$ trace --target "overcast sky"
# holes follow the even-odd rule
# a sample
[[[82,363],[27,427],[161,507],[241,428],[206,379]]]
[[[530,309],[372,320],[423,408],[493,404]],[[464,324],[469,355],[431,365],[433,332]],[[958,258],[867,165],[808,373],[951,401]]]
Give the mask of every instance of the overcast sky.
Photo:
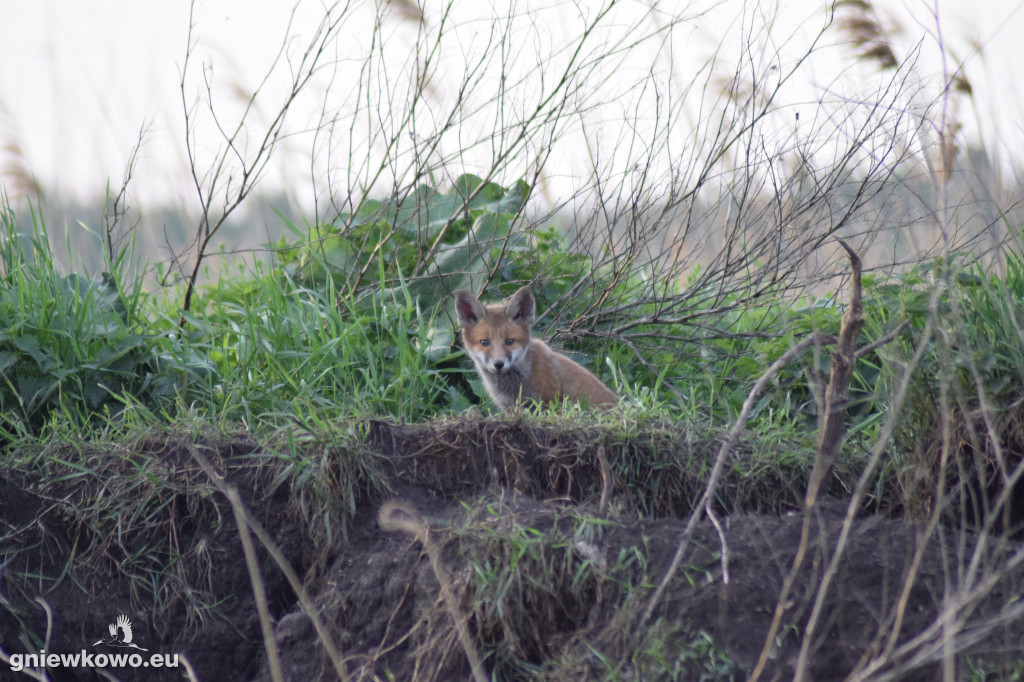
[[[185,50],[189,10],[187,2],[129,2],[125,0],[92,0],[88,2],[0,0],[0,148],[0,171],[29,171],[50,191],[80,198],[101,195],[106,182],[119,183],[124,164],[143,124],[150,122],[149,134],[140,159],[134,191],[141,201],[171,201],[189,191],[182,138],[182,104],[178,81]],[[966,57],[977,109],[963,117],[982,122],[985,143],[1019,159],[1024,113],[1024,13],[1019,0],[938,0],[943,37],[952,56]],[[250,88],[282,41],[289,3],[260,0],[206,0],[197,3],[197,29],[204,57],[213,60],[220,74],[237,74],[237,81]],[[901,21],[908,46],[930,32],[936,38],[931,0],[875,0],[883,16]],[[821,1],[784,2],[784,20],[793,25],[822,13]],[[318,1],[303,4],[292,33],[305,32],[320,12]],[[267,180],[272,185],[291,177],[303,183],[301,161]],[[368,29],[354,20],[347,29],[355,41]],[[730,14],[753,1],[725,0]],[[544,4],[572,11],[573,3],[549,0]],[[985,55],[972,55],[971,40],[979,40]],[[710,18],[706,30],[713,42],[716,26]],[[443,3],[426,3],[429,12]]]

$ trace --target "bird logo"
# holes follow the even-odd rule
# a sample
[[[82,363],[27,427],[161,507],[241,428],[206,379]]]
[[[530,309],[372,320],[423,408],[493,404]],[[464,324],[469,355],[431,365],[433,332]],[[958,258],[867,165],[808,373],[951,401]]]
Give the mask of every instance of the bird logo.
[[[122,614],[117,617],[115,623],[108,624],[109,637],[96,642],[91,646],[96,646],[100,644],[105,644],[110,646],[134,648],[139,650],[148,652],[148,649],[144,649],[133,642],[133,634],[130,620],[126,615]]]

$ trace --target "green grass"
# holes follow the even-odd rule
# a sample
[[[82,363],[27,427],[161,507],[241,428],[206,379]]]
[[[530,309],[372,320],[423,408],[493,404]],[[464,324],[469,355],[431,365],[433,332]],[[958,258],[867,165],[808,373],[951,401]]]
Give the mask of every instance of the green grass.
[[[107,264],[109,271],[95,281],[78,274],[61,274],[53,256],[45,224],[40,216],[33,214],[34,234],[17,233],[13,212],[5,206],[0,207],[0,417],[3,431],[10,436],[39,432],[62,422],[82,427],[95,417],[109,419],[123,408],[126,395],[149,401],[168,394],[170,387],[159,372],[150,325],[145,318],[145,296],[140,282],[127,281],[124,275],[131,252],[126,252],[119,261]]]
[[[478,267],[487,259],[464,240],[472,232],[499,229],[486,220],[508,221],[530,191],[524,185],[509,191],[494,185],[480,195],[468,215],[449,231],[445,252],[434,261],[434,286],[406,280],[415,271],[413,212],[405,203],[372,203],[343,229],[320,227],[270,261],[227,268],[211,276],[186,315],[175,308],[175,293],[148,293],[141,279],[128,276],[131,250],[124,251],[95,278],[60,272],[42,218],[35,216],[32,234],[18,234],[10,208],[0,211],[0,426],[9,442],[76,431],[101,434],[113,424],[165,427],[202,420],[226,431],[238,425],[256,435],[296,427],[313,434],[345,420],[375,417],[414,421],[463,412],[475,405],[487,413],[496,412],[458,348],[450,302],[438,283],[468,282],[465,267]],[[865,325],[860,343],[869,343],[908,318],[913,324],[901,337],[860,359],[852,388],[845,465],[855,469],[892,410],[891,397],[931,315],[938,329],[914,375],[876,491],[894,507],[907,506],[897,491],[921,470],[939,437],[943,422],[936,396],[943,391],[962,416],[986,409],[1000,428],[1009,428],[1024,380],[1024,248],[1007,248],[1003,272],[993,274],[965,255],[923,263],[897,276],[865,276]],[[632,348],[597,336],[576,338],[564,349],[607,381],[633,411],[725,426],[735,417],[751,386],[770,363],[813,331],[837,334],[846,292],[831,298],[730,308],[717,318],[702,319],[701,328],[641,326],[635,332],[659,337],[640,363]],[[783,369],[755,404],[749,427],[766,446],[804,441],[813,448],[830,353],[811,349]],[[594,267],[585,255],[566,254],[556,230],[522,235],[496,257],[495,295],[509,291],[542,266],[550,276],[535,286],[542,308],[566,294],[572,282]],[[788,451],[742,464],[752,477],[768,468],[806,467],[806,453]],[[466,175],[450,192],[420,192],[436,209],[453,206],[475,179]],[[388,252],[355,249],[372,237],[393,233]],[[434,218],[426,237],[436,237],[445,226]],[[346,281],[350,266],[359,266],[363,279]],[[612,293],[643,290],[626,281]],[[583,301],[569,297],[567,320]],[[697,291],[691,309],[698,316],[703,304]],[[939,287],[935,311],[928,302]]]
[[[457,335],[445,288],[468,281],[464,268],[482,268],[485,258],[465,243],[467,233],[484,229],[488,215],[507,222],[530,190],[490,187],[474,203],[467,219],[451,229],[445,251],[433,263],[437,278],[433,285],[406,282],[414,270],[411,211],[402,201],[394,206],[374,202],[344,229],[325,237],[321,226],[296,246],[281,245],[280,259],[227,268],[211,276],[187,314],[176,309],[177,291],[147,293],[142,281],[127,275],[131,252],[124,252],[96,278],[59,272],[43,222],[36,218],[33,235],[18,235],[9,209],[0,214],[5,237],[0,259],[4,285],[0,293],[0,319],[7,331],[0,335],[0,416],[10,437],[60,429],[61,422],[86,430],[124,419],[150,419],[155,425],[199,418],[221,425],[240,424],[252,432],[268,432],[290,424],[362,416],[383,416],[414,421],[463,411],[473,405],[494,411],[454,340]],[[634,405],[726,420],[735,414],[760,370],[804,329],[838,323],[835,310],[788,311],[775,307],[735,310],[718,321],[721,329],[647,351],[647,366],[623,345],[597,338],[579,340],[564,349],[603,378]],[[493,290],[498,294],[517,286],[533,270],[545,268],[548,276],[535,287],[542,307],[559,298],[592,264],[586,256],[566,253],[555,230],[551,229],[520,237],[493,257],[500,277]],[[794,367],[756,407],[777,425],[779,406],[806,410],[809,403],[802,368]],[[368,255],[355,247],[374,236],[394,233],[387,249]],[[458,200],[461,184],[448,193],[425,193],[436,211]],[[352,283],[344,276],[358,266],[364,277]],[[650,327],[638,332],[683,331]],[[444,227],[434,219],[431,231]]]
[[[128,275],[128,252],[95,279],[59,271],[41,218],[32,235],[18,235],[5,208],[0,263],[0,406],[5,473],[38,482],[37,493],[60,501],[61,519],[84,543],[67,548],[38,541],[18,548],[18,553],[60,553],[64,568],[55,575],[11,574],[5,579],[25,599],[72,585],[88,594],[97,566],[131,586],[132,599],[158,614],[185,609],[189,628],[222,611],[211,545],[193,527],[184,545],[166,530],[186,519],[214,537],[225,532],[226,505],[191,455],[197,446],[246,488],[253,509],[277,494],[288,496],[287,521],[302,528],[318,547],[343,548],[357,511],[389,495],[385,466],[414,466],[366,446],[373,419],[414,423],[476,409],[494,413],[457,345],[447,298],[405,282],[409,250],[401,243],[396,270],[371,259],[365,279],[347,284],[308,249],[300,259],[262,262],[215,272],[187,315],[173,307],[176,296],[154,294]],[[448,550],[467,558],[464,589],[487,666],[507,677],[623,679],[637,669],[652,680],[694,675],[723,680],[736,672],[719,644],[702,632],[686,632],[660,621],[626,648],[546,640],[541,633],[591,617],[580,605],[599,605],[610,613],[626,608],[652,581],[642,547],[600,559],[588,554],[615,525],[581,510],[600,493],[600,472],[592,461],[595,448],[604,447],[615,474],[615,515],[648,518],[685,515],[706,483],[714,452],[750,389],[769,364],[813,331],[837,334],[845,296],[733,309],[696,335],[679,328],[640,363],[631,349],[598,337],[575,339],[568,351],[601,375],[626,401],[612,414],[566,405],[491,420],[491,438],[518,420],[548,429],[545,442],[567,448],[545,471],[549,487],[584,507],[538,519],[493,502],[464,524],[447,528]],[[969,258],[927,262],[898,276],[865,278],[865,345],[910,318],[907,333],[862,358],[853,382],[848,441],[834,476],[836,489],[850,489],[892,409],[894,388],[909,368],[913,380],[884,463],[872,479],[871,505],[924,515],[936,490],[932,453],[946,421],[935,396],[949,395],[953,427],[971,435],[983,458],[993,456],[974,417],[987,409],[999,434],[1018,433],[1020,388],[1024,384],[1024,250],[1010,249],[1003,273],[991,273]],[[715,500],[718,509],[778,512],[798,506],[814,454],[819,407],[815,397],[827,376],[829,351],[811,349],[783,370],[760,399]],[[471,474],[490,482],[492,464],[467,457],[448,465],[457,447],[451,444],[417,457],[416,467],[436,467],[458,489]],[[559,248],[553,234],[544,234],[493,286],[496,295],[520,283],[533,259],[547,258]],[[559,260],[550,280],[536,288],[543,302],[555,301],[591,262],[577,255]],[[929,344],[920,366],[907,365],[920,342]],[[452,233],[459,245],[483,212]],[[466,434],[460,447],[490,452]],[[941,333],[923,339],[929,319]],[[515,489],[530,485],[519,473]]]
[[[413,421],[462,412],[474,405],[494,411],[454,340],[457,334],[444,290],[405,282],[415,269],[413,218],[406,203],[374,203],[322,243],[310,236],[276,260],[229,268],[213,275],[187,315],[173,307],[178,296],[148,294],[141,280],[128,277],[131,250],[123,252],[95,279],[59,271],[42,218],[35,216],[33,234],[18,234],[10,208],[0,211],[3,240],[0,253],[0,424],[9,438],[106,428],[112,422],[166,425],[200,419],[227,428],[237,424],[254,433],[271,433],[294,424],[309,430],[350,418],[374,416]],[[939,326],[949,330],[935,339],[916,372],[893,446],[899,451],[883,475],[896,479],[915,467],[939,420],[934,395],[942,382],[965,414],[985,400],[999,411],[1014,405],[1024,378],[1024,261],[1018,248],[1006,251],[1005,272],[996,277],[965,256],[925,263],[897,277],[865,277],[865,344],[909,318],[914,324],[901,338],[861,359],[854,380],[849,420],[851,461],[871,443],[891,406],[888,401],[929,315],[929,292],[940,285]],[[646,365],[629,348],[600,338],[577,339],[565,350],[599,374],[635,408],[727,425],[765,367],[812,331],[837,332],[845,295],[802,303],[736,307],[700,329],[641,327],[636,331],[672,338],[646,350]],[[809,351],[785,368],[755,404],[750,427],[767,442],[812,441],[817,426],[819,394],[828,375],[828,350]],[[544,267],[550,276],[536,286],[541,307],[565,294],[573,281],[593,267],[585,255],[566,254],[555,230],[541,230],[497,256],[496,295],[511,289],[533,269]],[[509,192],[495,185],[479,195],[466,219],[451,228],[445,257],[433,262],[441,282],[466,281],[462,270],[483,258],[464,241],[489,215],[508,220],[530,191],[522,185]],[[468,175],[449,192],[420,192],[438,209],[455,204],[475,179]],[[393,232],[391,259],[355,248],[373,236]],[[364,279],[346,283],[344,274],[358,264]],[[444,227],[434,219],[428,239]],[[699,294],[692,310],[701,310]]]
[[[296,425],[310,432],[351,418],[380,417],[412,421],[461,412],[475,405],[489,414],[495,411],[458,347],[449,301],[438,289],[405,283],[414,269],[412,232],[406,223],[394,225],[394,262],[358,251],[363,280],[345,283],[344,273],[355,242],[392,231],[386,220],[415,217],[406,206],[377,203],[316,250],[317,241],[301,241],[279,259],[215,272],[185,316],[173,306],[178,296],[148,294],[141,280],[128,277],[131,250],[123,252],[95,279],[59,271],[42,218],[35,216],[33,234],[18,234],[10,208],[0,211],[3,240],[0,253],[0,425],[9,441],[76,430],[101,433],[113,423],[165,426],[197,420],[267,434]],[[888,401],[929,315],[930,291],[943,286],[936,313],[947,332],[934,339],[915,375],[883,476],[897,481],[915,468],[940,421],[934,397],[941,383],[966,414],[982,399],[1002,413],[1014,405],[1024,381],[1024,257],[1017,247],[1006,252],[1005,271],[997,277],[964,256],[921,264],[897,277],[866,276],[864,344],[909,318],[913,324],[902,337],[862,358],[853,381],[849,418],[851,467],[876,436],[891,406]],[[813,331],[837,333],[845,295],[800,303],[737,307],[700,329],[641,327],[636,331],[674,339],[646,349],[646,365],[629,348],[600,338],[577,339],[565,350],[599,374],[637,411],[726,425],[735,417],[751,386],[772,361]],[[765,443],[813,442],[819,411],[817,398],[827,378],[828,349],[807,351],[782,371],[755,404],[750,427]],[[550,276],[535,287],[542,307],[566,293],[571,283],[593,266],[584,255],[566,255],[555,230],[533,233],[533,248],[517,245],[498,255],[496,294],[508,291],[544,263]],[[530,190],[522,186],[510,192],[493,185],[448,236],[453,271],[437,275],[450,280],[476,258],[463,240],[488,214],[508,219]],[[427,201],[454,205],[465,186],[446,193],[426,193]],[[767,464],[754,460],[746,464],[752,476]],[[798,455],[791,464],[802,468],[807,458]]]
[[[344,299],[328,285],[324,292],[304,287],[281,271],[267,272],[257,264],[255,273],[240,282],[220,279],[202,292],[207,301],[203,313],[186,316],[188,327],[187,350],[202,357],[211,368],[186,391],[189,401],[217,419],[239,422],[254,430],[282,425],[315,414],[391,416],[417,420],[437,412],[438,405],[447,401],[458,402],[442,376],[449,371],[430,361],[422,350],[429,346],[435,311],[422,311],[408,298],[372,301],[367,310]]]

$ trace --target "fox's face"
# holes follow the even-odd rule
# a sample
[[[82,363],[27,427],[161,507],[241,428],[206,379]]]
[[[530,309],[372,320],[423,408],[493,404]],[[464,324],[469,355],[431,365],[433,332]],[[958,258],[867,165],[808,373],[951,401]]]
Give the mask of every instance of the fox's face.
[[[456,291],[456,311],[462,330],[465,349],[479,369],[494,374],[501,374],[521,367],[531,340],[531,330],[535,312],[535,300],[528,288],[522,288],[507,303],[485,306],[470,294],[462,290]]]
[[[491,325],[486,320],[480,324],[463,330],[463,337],[466,351],[477,365],[484,370],[495,374],[499,374],[520,366],[525,355],[530,339],[529,331],[508,322],[501,322]]]

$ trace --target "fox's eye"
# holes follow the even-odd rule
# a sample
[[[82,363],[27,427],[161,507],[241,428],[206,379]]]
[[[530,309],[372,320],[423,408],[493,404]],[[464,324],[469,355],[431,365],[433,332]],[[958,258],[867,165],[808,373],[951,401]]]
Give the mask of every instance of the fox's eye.
[[[485,347],[489,346],[491,340],[487,339],[481,339],[479,343],[480,343],[480,345]]]
[[[515,339],[509,338],[505,340],[506,346],[513,346],[515,343]]]

